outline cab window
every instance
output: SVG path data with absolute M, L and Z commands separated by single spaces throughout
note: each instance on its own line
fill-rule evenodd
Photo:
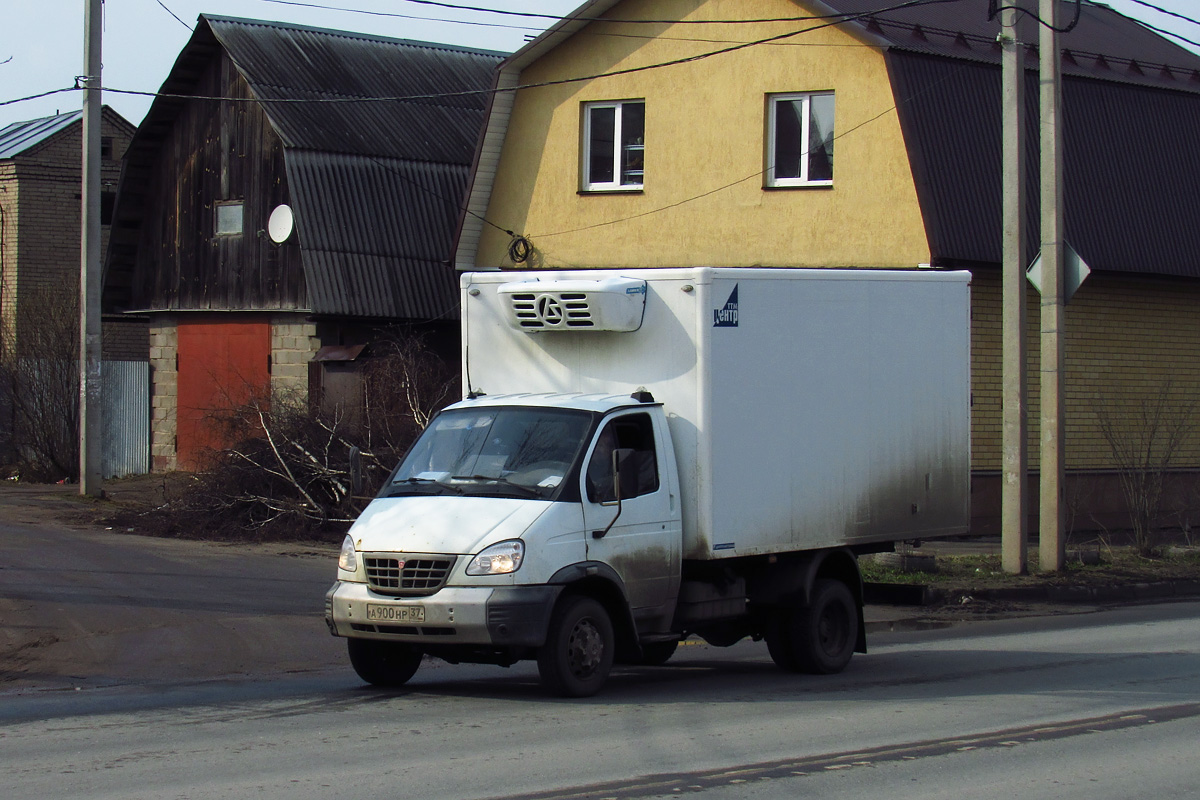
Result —
M 607 422 L 598 434 L 595 447 L 585 473 L 588 500 L 595 503 L 616 501 L 616 492 L 613 484 L 612 453 L 619 448 L 634 450 L 632 457 L 626 461 L 627 468 L 634 470 L 637 476 L 635 497 L 656 492 L 659 487 L 656 452 L 652 420 L 649 414 L 637 413 L 618 417 Z M 632 499 L 623 496 L 622 500 Z

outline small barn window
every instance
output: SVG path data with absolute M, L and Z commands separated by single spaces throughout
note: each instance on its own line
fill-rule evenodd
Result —
M 217 204 L 215 211 L 215 233 L 219 236 L 230 236 L 243 234 L 243 203 L 238 201 Z

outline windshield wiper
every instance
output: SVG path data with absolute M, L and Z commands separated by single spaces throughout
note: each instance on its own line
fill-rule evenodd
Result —
M 411 477 L 391 483 L 391 489 L 386 496 L 391 497 L 404 493 L 406 489 L 425 489 L 438 490 L 449 489 L 459 494 L 463 493 L 462 487 L 449 485 L 435 479 L 418 477 Z
M 530 497 L 542 498 L 543 494 L 539 489 L 521 484 L 513 483 L 504 477 L 482 475 L 477 474 L 469 476 L 450 476 L 454 480 L 468 480 L 492 483 L 524 492 Z

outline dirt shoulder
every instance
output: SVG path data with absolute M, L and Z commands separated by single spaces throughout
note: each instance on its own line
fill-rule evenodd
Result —
M 105 501 L 79 497 L 77 487 L 3 483 L 0 493 L 0 693 L 279 675 L 330 670 L 348 670 L 344 643 L 330 636 L 323 621 L 323 598 L 334 577 L 337 547 L 323 542 L 214 542 L 136 535 L 137 531 L 105 524 L 115 511 L 145 508 L 157 501 L 164 479 L 150 477 L 109 483 Z

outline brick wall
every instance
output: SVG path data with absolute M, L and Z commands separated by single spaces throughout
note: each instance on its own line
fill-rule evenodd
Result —
M 177 331 L 175 318 L 169 315 L 155 315 L 149 326 L 149 354 L 152 382 L 151 421 L 151 469 L 155 472 L 170 471 L 176 469 L 177 397 Z
M 272 352 L 271 387 L 273 392 L 282 392 L 307 399 L 309 364 L 321 345 L 318 337 L 315 323 L 305 321 L 304 316 L 279 314 L 272 317 L 271 348 Z
M 16 166 L 11 160 L 0 162 L 0 356 L 4 353 L 11 341 L 16 292 L 17 226 L 17 211 L 19 204 L 19 189 Z
M 81 178 L 82 125 L 79 121 L 0 166 L 0 203 L 4 203 L 3 296 L 0 301 L 5 329 L 6 348 L 19 343 L 22 331 L 43 321 L 48 312 L 77 315 L 79 289 L 82 185 Z M 101 122 L 101 137 L 112 140 L 112 157 L 101 161 L 102 191 L 115 193 L 121 170 L 120 158 L 130 142 L 132 128 L 107 108 Z M 101 252 L 107 245 L 109 226 L 102 226 Z
M 102 323 L 102 359 L 107 360 L 132 360 L 143 361 L 147 359 L 149 350 L 149 323 L 143 319 L 105 318 Z

